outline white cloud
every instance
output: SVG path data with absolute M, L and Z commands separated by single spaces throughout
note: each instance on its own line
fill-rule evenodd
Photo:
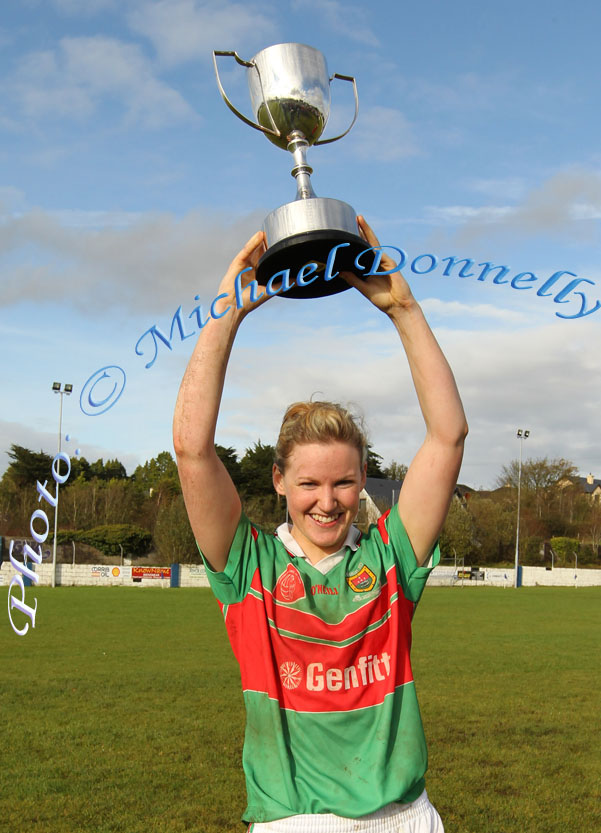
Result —
M 424 428 L 403 350 L 392 326 L 365 301 L 351 292 L 318 301 L 273 300 L 249 316 L 239 333 L 228 370 L 216 441 L 242 451 L 257 439 L 273 444 L 286 404 L 315 394 L 344 403 L 356 403 L 364 413 L 374 449 L 386 459 L 408 463 L 423 440 Z M 601 355 L 597 349 L 599 321 L 560 321 L 534 326 L 490 318 L 484 331 L 469 306 L 459 329 L 436 325 L 437 312 L 425 307 L 436 336 L 454 370 L 470 426 L 461 481 L 475 487 L 492 485 L 502 466 L 518 455 L 515 431 L 519 426 L 532 432 L 524 451 L 526 457 L 564 457 L 573 461 L 580 471 L 601 476 L 601 452 L 598 441 L 598 415 L 601 409 L 601 387 L 594 382 L 601 376 Z M 86 458 L 117 456 L 130 468 L 169 445 L 169 425 L 177 389 L 194 339 L 163 352 L 155 367 L 142 371 L 142 360 L 128 375 L 127 397 L 97 422 L 71 411 L 67 423 Z M 12 442 L 52 452 L 57 436 L 49 431 L 43 444 L 37 432 L 44 428 L 42 421 L 35 429 L 0 426 L 0 451 Z M 106 347 L 97 335 L 94 344 L 81 346 L 91 353 L 81 381 L 102 362 L 94 362 L 95 352 Z M 147 413 L 141 449 L 131 435 L 141 413 Z M 27 325 L 18 321 L 15 332 L 3 332 L 7 342 L 17 346 L 27 336 L 18 332 Z M 112 441 L 106 424 L 114 424 L 115 435 Z M 131 464 L 120 449 L 133 453 Z M 78 384 L 76 374 L 62 377 Z M 155 285 L 149 282 L 145 292 L 154 291 Z M 48 389 L 53 376 L 47 374 Z
M 266 45 L 276 36 L 277 26 L 262 4 L 227 2 L 208 2 L 204 0 L 159 0 L 140 4 L 129 13 L 128 22 L 132 30 L 147 37 L 153 44 L 163 64 L 172 66 L 188 61 L 200 61 L 210 59 L 213 49 L 224 49 L 252 50 L 256 45 Z M 249 59 L 252 54 L 241 54 L 242 58 Z
M 27 164 L 36 166 L 47 171 L 51 171 L 70 155 L 72 148 L 67 145 L 45 145 L 44 147 L 40 147 L 27 153 Z
M 512 217 L 508 221 L 513 226 L 518 226 L 527 231 L 567 229 L 573 222 L 589 216 L 598 217 L 601 209 L 601 175 L 595 172 L 582 170 L 571 170 L 557 173 L 537 188 L 532 189 L 527 195 Z
M 25 194 L 21 190 L 11 186 L 0 186 L 0 215 L 22 209 L 25 205 Z
M 144 221 L 144 215 L 139 212 L 121 212 L 100 210 L 96 211 L 69 209 L 48 212 L 49 216 L 55 218 L 62 227 L 69 228 L 89 229 L 124 228 L 132 226 Z
M 596 414 L 601 406 L 601 390 L 590 382 L 601 374 L 601 354 L 590 349 L 590 345 L 598 343 L 598 322 L 556 322 L 543 326 L 493 330 L 486 333 L 464 332 L 446 332 L 440 336 L 451 360 L 464 401 L 471 429 L 466 456 L 466 470 L 476 471 L 479 463 L 489 467 L 488 477 L 504 463 L 516 457 L 515 430 L 521 426 L 531 431 L 527 455 L 535 457 L 563 457 L 572 460 L 580 470 L 601 470 L 601 454 L 594 439 L 598 431 Z M 472 476 L 472 486 L 479 481 Z
M 590 347 L 598 342 L 598 321 L 556 322 L 543 326 L 481 330 L 470 328 L 468 320 L 462 330 L 434 329 L 455 373 L 470 427 L 461 481 L 473 486 L 492 486 L 501 468 L 518 454 L 514 433 L 519 426 L 532 431 L 525 456 L 566 457 L 581 470 L 601 476 L 601 452 L 598 446 L 598 415 L 601 408 L 601 388 L 590 381 L 601 377 L 601 354 Z M 367 326 L 360 333 L 334 326 L 320 328 L 320 339 L 310 339 L 300 326 L 297 332 L 268 312 L 271 304 L 266 304 L 263 322 L 251 316 L 246 323 L 245 340 L 234 348 L 220 421 L 221 442 L 244 448 L 259 437 L 265 442 L 274 442 L 286 404 L 319 391 L 329 400 L 357 402 L 364 410 L 375 450 L 387 461 L 394 459 L 408 463 L 423 440 L 424 428 L 404 356 L 394 331 L 384 323 Z M 259 332 L 270 332 L 273 342 L 253 346 L 252 336 Z M 277 349 L 284 339 L 287 350 Z M 283 300 L 278 305 L 286 313 Z
M 363 158 L 368 158 L 372 161 L 388 162 L 419 154 L 420 150 L 414 138 L 412 126 L 405 116 L 396 109 L 382 106 L 365 107 L 362 113 L 361 118 L 349 136 L 348 147 Z
M 11 462 L 8 453 L 12 444 L 21 446 L 36 452 L 42 451 L 52 456 L 57 453 L 57 431 L 41 431 L 21 423 L 0 420 L 0 478 Z M 87 444 L 85 448 L 81 448 L 81 456 L 86 458 L 91 463 L 101 458 L 105 460 L 115 458 L 115 451 L 111 448 Z M 76 435 L 64 435 L 62 439 L 61 450 L 73 457 L 80 444 L 79 439 Z M 130 475 L 140 462 L 136 455 L 123 453 L 118 457 Z M 31 482 L 31 501 L 33 506 L 36 496 L 35 482 Z M 69 442 L 66 441 L 66 436 L 70 436 Z
M 347 2 L 343 3 L 338 0 L 293 0 L 292 8 L 304 15 L 311 14 L 311 19 L 316 23 L 315 17 L 317 16 L 329 30 L 335 31 L 338 37 L 345 37 L 349 39 L 369 46 L 376 47 L 380 46 L 380 41 L 370 24 L 370 15 L 361 6 L 354 6 Z
M 405 95 L 418 102 L 429 112 L 476 110 L 480 113 L 496 109 L 499 101 L 509 96 L 515 100 L 517 82 L 513 73 L 509 71 L 490 75 L 472 72 L 458 75 L 446 81 L 434 82 L 425 78 L 414 78 L 406 81 Z
M 59 11 L 68 15 L 81 16 L 90 16 L 97 13 L 110 11 L 119 8 L 119 4 L 118 0 L 85 0 L 85 3 L 80 0 L 52 0 L 52 3 Z
M 540 234 L 560 234 L 571 237 L 594 234 L 597 226 L 590 223 L 601 218 L 601 176 L 598 172 L 581 169 L 571 169 L 556 173 L 539 186 L 529 190 L 517 205 L 495 205 L 473 206 L 459 205 L 426 207 L 426 218 L 436 223 L 461 225 L 460 238 L 463 242 L 494 232 L 510 231 L 515 234 L 525 235 Z
M 526 183 L 523 178 L 515 177 L 508 177 L 504 178 L 483 178 L 469 179 L 466 183 L 467 187 L 477 192 L 490 197 L 512 200 L 517 200 L 523 197 L 527 189 Z
M 125 311 L 168 313 L 200 293 L 203 303 L 211 303 L 225 266 L 238 251 L 240 242 L 248 238 L 262 224 L 259 215 L 234 220 L 211 213 L 193 212 L 180 219 L 168 214 L 143 215 L 72 212 L 51 213 L 35 209 L 22 214 L 0 217 L 0 257 L 4 255 L 4 264 L 0 266 L 0 307 L 35 298 L 38 304 L 61 296 L 69 303 L 92 316 L 117 307 Z M 98 227 L 104 220 L 112 225 Z
M 596 220 L 601 219 L 601 204 L 597 203 L 588 204 L 574 203 L 570 209 L 570 219 L 575 221 L 586 220 Z
M 464 327 L 466 319 L 480 322 L 484 320 L 500 321 L 509 324 L 525 324 L 531 316 L 516 310 L 505 309 L 489 304 L 468 304 L 457 301 L 446 301 L 436 298 L 428 298 L 420 301 L 420 305 L 428 317 L 434 317 L 443 319 L 456 318 L 461 319 Z
M 19 120 L 15 119 L 12 115 L 10 116 L 0 113 L 0 130 L 5 133 L 10 133 L 17 134 L 23 132 L 23 127 Z
M 10 87 L 14 90 L 21 110 L 27 117 L 35 119 L 48 115 L 81 119 L 89 117 L 101 104 L 117 102 L 124 107 L 125 123 L 135 123 L 150 128 L 156 128 L 177 121 L 197 118 L 181 94 L 157 78 L 150 63 L 138 45 L 126 43 L 112 38 L 98 36 L 94 37 L 63 38 L 56 49 L 30 53 L 22 58 Z
M 513 213 L 515 209 L 510 206 L 482 206 L 478 207 L 461 205 L 452 205 L 448 206 L 425 206 L 425 213 L 426 220 L 434 223 L 449 224 L 453 225 L 470 222 L 476 222 L 484 224 L 498 223 L 502 219 Z
M 15 34 L 12 30 L 6 27 L 0 27 L 0 49 L 8 46 L 14 42 Z

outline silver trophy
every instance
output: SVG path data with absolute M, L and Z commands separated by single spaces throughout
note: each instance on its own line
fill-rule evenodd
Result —
M 296 199 L 277 208 L 264 219 L 264 228 L 268 249 L 259 261 L 256 274 L 259 283 L 264 286 L 272 275 L 290 268 L 290 281 L 297 279 L 297 284 L 285 292 L 285 296 L 301 298 L 320 297 L 341 292 L 350 287 L 337 273 L 344 270 L 362 274 L 353 263 L 357 255 L 368 247 L 357 232 L 356 215 L 351 206 L 340 200 L 316 197 L 309 177 L 313 171 L 306 159 L 308 146 L 334 142 L 347 134 L 357 119 L 358 97 L 354 78 L 337 74 L 330 77 L 324 55 L 313 47 L 296 43 L 284 43 L 263 49 L 248 62 L 232 51 L 213 51 L 213 58 L 218 86 L 225 103 L 243 122 L 264 133 L 275 145 L 292 153 L 295 164 L 291 172 L 297 183 Z M 252 107 L 257 123 L 244 116 L 229 100 L 221 82 L 217 62 L 219 56 L 233 57 L 242 66 L 246 67 Z M 331 138 L 320 139 L 330 114 L 330 82 L 335 78 L 353 83 L 355 111 L 351 124 L 342 134 Z M 318 264 L 305 269 L 298 280 L 298 272 L 307 264 Z

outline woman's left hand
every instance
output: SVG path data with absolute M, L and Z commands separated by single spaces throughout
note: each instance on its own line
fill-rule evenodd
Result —
M 380 275 L 376 274 L 365 278 L 361 278 L 349 272 L 342 272 L 341 276 L 382 311 L 389 314 L 396 308 L 406 308 L 415 303 L 410 287 L 399 271 L 389 272 L 397 265 L 384 251 L 378 268 L 391 274 Z M 357 216 L 359 230 L 362 236 L 371 247 L 378 248 L 380 244 L 375 234 L 362 215 Z

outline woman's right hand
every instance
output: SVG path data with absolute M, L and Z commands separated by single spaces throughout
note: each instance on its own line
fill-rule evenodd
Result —
M 259 260 L 266 250 L 266 243 L 264 231 L 257 231 L 247 242 L 231 262 L 219 286 L 218 295 L 226 294 L 227 298 L 220 299 L 218 312 L 223 312 L 229 305 L 235 318 L 241 320 L 251 311 L 272 297 L 266 293 L 264 287 L 249 287 L 256 279 L 256 268 Z M 243 305 L 238 308 L 239 299 Z M 236 283 L 238 287 L 238 294 L 236 290 Z

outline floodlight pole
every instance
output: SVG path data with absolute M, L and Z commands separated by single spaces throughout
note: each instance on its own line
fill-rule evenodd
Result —
M 68 384 L 63 385 L 54 381 L 52 388 L 53 392 L 60 395 L 59 423 L 58 438 L 58 454 L 61 454 L 62 442 L 62 424 L 63 394 L 70 395 L 72 391 L 72 385 Z M 59 484 L 57 480 L 56 487 L 54 514 L 54 530 L 53 549 L 52 572 L 52 581 L 51 585 L 54 589 L 56 585 L 56 565 L 57 543 L 57 529 L 58 513 L 59 491 Z
M 520 514 L 521 482 L 522 460 L 522 450 L 523 440 L 529 437 L 530 431 L 528 430 L 522 431 L 522 429 L 518 429 L 516 436 L 520 441 L 520 454 L 519 459 L 518 482 L 517 513 L 516 541 L 515 554 L 514 588 L 518 588 L 519 551 Z

